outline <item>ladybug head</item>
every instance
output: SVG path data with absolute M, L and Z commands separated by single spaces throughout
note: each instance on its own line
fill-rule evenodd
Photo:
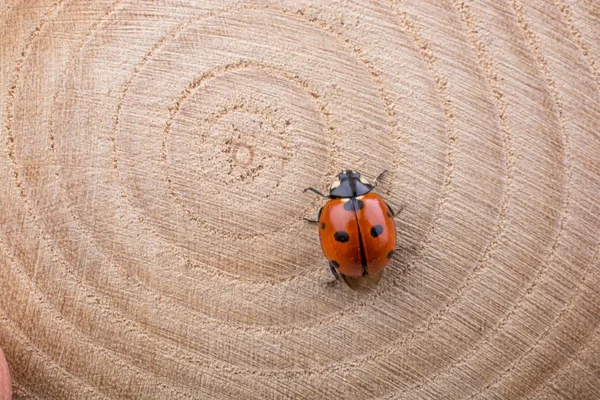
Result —
M 330 196 L 338 198 L 346 198 L 360 196 L 372 191 L 373 187 L 365 178 L 361 178 L 361 173 L 349 170 L 345 170 L 340 173 L 337 178 L 332 184 L 330 190 Z

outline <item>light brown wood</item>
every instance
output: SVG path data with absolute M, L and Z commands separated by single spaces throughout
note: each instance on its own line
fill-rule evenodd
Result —
M 278 398 L 419 399 L 600 399 L 600 56 L 600 6 L 597 1 L 451 0 L 362 1 L 338 3 L 326 1 L 112 1 L 22 0 L 0 4 L 0 344 L 10 365 L 16 398 L 195 398 L 274 399 Z M 375 289 L 354 292 L 340 282 L 334 286 L 314 228 L 301 219 L 315 215 L 323 200 L 301 190 L 310 185 L 324 191 L 335 174 L 348 167 L 371 177 L 389 169 L 378 190 L 394 208 L 404 207 L 397 219 L 401 249 Z

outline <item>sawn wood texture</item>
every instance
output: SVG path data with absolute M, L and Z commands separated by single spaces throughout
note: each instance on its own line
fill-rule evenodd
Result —
M 264 1 L 3 0 L 0 7 L 0 343 L 11 369 L 16 399 L 114 399 L 599 399 L 600 391 L 600 3 L 593 0 Z M 317 228 L 302 220 L 314 216 L 324 200 L 301 190 L 311 185 L 325 192 L 334 175 L 347 167 L 372 178 L 389 169 L 377 190 L 394 209 L 404 209 L 397 219 L 399 249 L 376 289 L 353 291 L 333 279 L 319 247 Z

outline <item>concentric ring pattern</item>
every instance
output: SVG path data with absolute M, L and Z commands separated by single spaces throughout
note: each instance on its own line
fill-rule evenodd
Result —
M 594 1 L 362 1 L 104 1 L 12 1 L 1 6 L 0 162 L 0 346 L 8 357 L 18 398 L 376 398 L 381 399 L 596 398 L 600 397 L 600 133 L 600 9 Z M 301 191 L 309 185 L 324 190 L 335 173 L 348 167 L 373 177 L 384 169 L 390 170 L 378 189 L 392 206 L 404 209 L 397 219 L 400 249 L 377 289 L 357 292 L 331 283 L 314 228 L 302 220 L 315 214 L 323 201 Z

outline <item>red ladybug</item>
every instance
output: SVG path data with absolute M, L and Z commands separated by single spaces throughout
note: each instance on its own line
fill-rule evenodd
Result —
M 394 213 L 387 203 L 378 195 L 370 192 L 377 186 L 377 181 L 385 171 L 376 178 L 372 185 L 358 172 L 347 170 L 341 172 L 331 186 L 329 195 L 325 196 L 317 190 L 311 187 L 304 189 L 330 199 L 319 211 L 318 221 L 306 219 L 311 222 L 318 222 L 320 240 L 322 249 L 329 262 L 331 271 L 337 280 L 340 275 L 351 288 L 359 288 L 366 284 L 376 284 L 381 277 L 383 269 L 388 265 L 396 247 L 396 228 L 394 218 Z

